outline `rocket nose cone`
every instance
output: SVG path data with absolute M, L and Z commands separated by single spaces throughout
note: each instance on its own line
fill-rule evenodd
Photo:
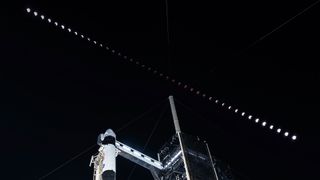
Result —
M 109 136 L 116 137 L 116 136 L 113 130 L 111 129 L 107 129 L 105 133 L 105 137 Z

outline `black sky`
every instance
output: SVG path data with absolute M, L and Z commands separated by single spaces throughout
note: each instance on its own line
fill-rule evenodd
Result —
M 207 140 L 214 155 L 228 163 L 238 175 L 245 179 L 265 180 L 288 179 L 315 179 L 316 170 L 319 166 L 317 159 L 318 155 L 319 85 L 320 76 L 318 63 L 319 55 L 319 12 L 320 4 L 313 7 L 253 46 L 254 42 L 306 8 L 315 1 L 264 0 L 256 1 L 169 2 L 170 62 L 168 58 L 165 7 L 165 1 L 70 1 L 66 2 L 50 1 L 34 1 L 30 0 L 1 5 L 0 50 L 1 54 L 0 69 L 0 110 L 1 126 L 3 179 L 38 179 L 96 142 L 97 135 L 109 128 L 117 129 L 151 108 L 140 120 L 117 133 L 118 140 L 141 150 L 163 108 L 167 110 L 145 152 L 155 157 L 157 150 L 174 132 L 168 104 L 165 100 L 172 93 L 183 105 L 177 103 L 177 107 L 183 131 L 202 137 Z M 295 143 L 222 108 L 178 87 L 87 42 L 29 15 L 24 10 L 28 7 L 34 9 L 101 42 L 107 43 L 115 49 L 176 78 L 245 111 L 282 127 L 297 133 L 298 139 Z M 91 179 L 93 169 L 88 167 L 90 156 L 98 151 L 96 147 L 45 179 Z M 118 157 L 118 179 L 126 179 L 134 164 Z M 137 168 L 131 179 L 151 179 L 150 173 L 142 168 Z

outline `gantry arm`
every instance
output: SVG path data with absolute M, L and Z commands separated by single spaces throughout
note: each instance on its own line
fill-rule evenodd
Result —
M 163 166 L 161 162 L 154 159 L 132 148 L 118 141 L 116 141 L 116 147 L 119 151 L 119 155 L 141 166 L 145 168 L 150 170 L 154 170 L 155 168 L 158 170 L 162 170 L 163 168 Z

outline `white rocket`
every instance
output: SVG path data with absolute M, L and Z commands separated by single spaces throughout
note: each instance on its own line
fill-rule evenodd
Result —
M 116 160 L 117 154 L 135 163 L 140 165 L 145 168 L 150 170 L 155 179 L 161 180 L 158 176 L 160 171 L 164 169 L 163 164 L 159 161 L 136 150 L 116 140 L 116 136 L 114 132 L 109 128 L 104 134 L 100 134 L 98 137 L 99 152 L 96 156 L 92 156 L 90 163 L 94 165 L 94 180 L 116 180 Z
M 116 143 L 116 136 L 114 132 L 110 129 L 108 129 L 104 134 L 100 134 L 100 135 L 98 139 L 98 144 L 101 145 L 102 149 L 103 158 L 102 163 L 102 170 L 101 174 L 102 180 L 116 180 L 116 158 L 117 154 Z

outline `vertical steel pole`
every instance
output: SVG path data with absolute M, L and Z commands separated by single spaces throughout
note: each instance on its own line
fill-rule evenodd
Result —
M 170 105 L 173 118 L 175 129 L 176 133 L 180 133 L 181 131 L 179 122 L 176 110 L 174 101 L 173 96 L 169 96 Z
M 184 162 L 186 174 L 187 180 L 191 180 L 188 165 L 187 160 L 185 154 L 185 150 L 183 141 L 181 135 L 181 131 L 179 122 L 176 110 L 174 101 L 173 96 L 169 96 L 170 105 L 173 118 L 175 129 L 176 132 L 178 136 L 181 150 L 182 154 L 182 157 Z

